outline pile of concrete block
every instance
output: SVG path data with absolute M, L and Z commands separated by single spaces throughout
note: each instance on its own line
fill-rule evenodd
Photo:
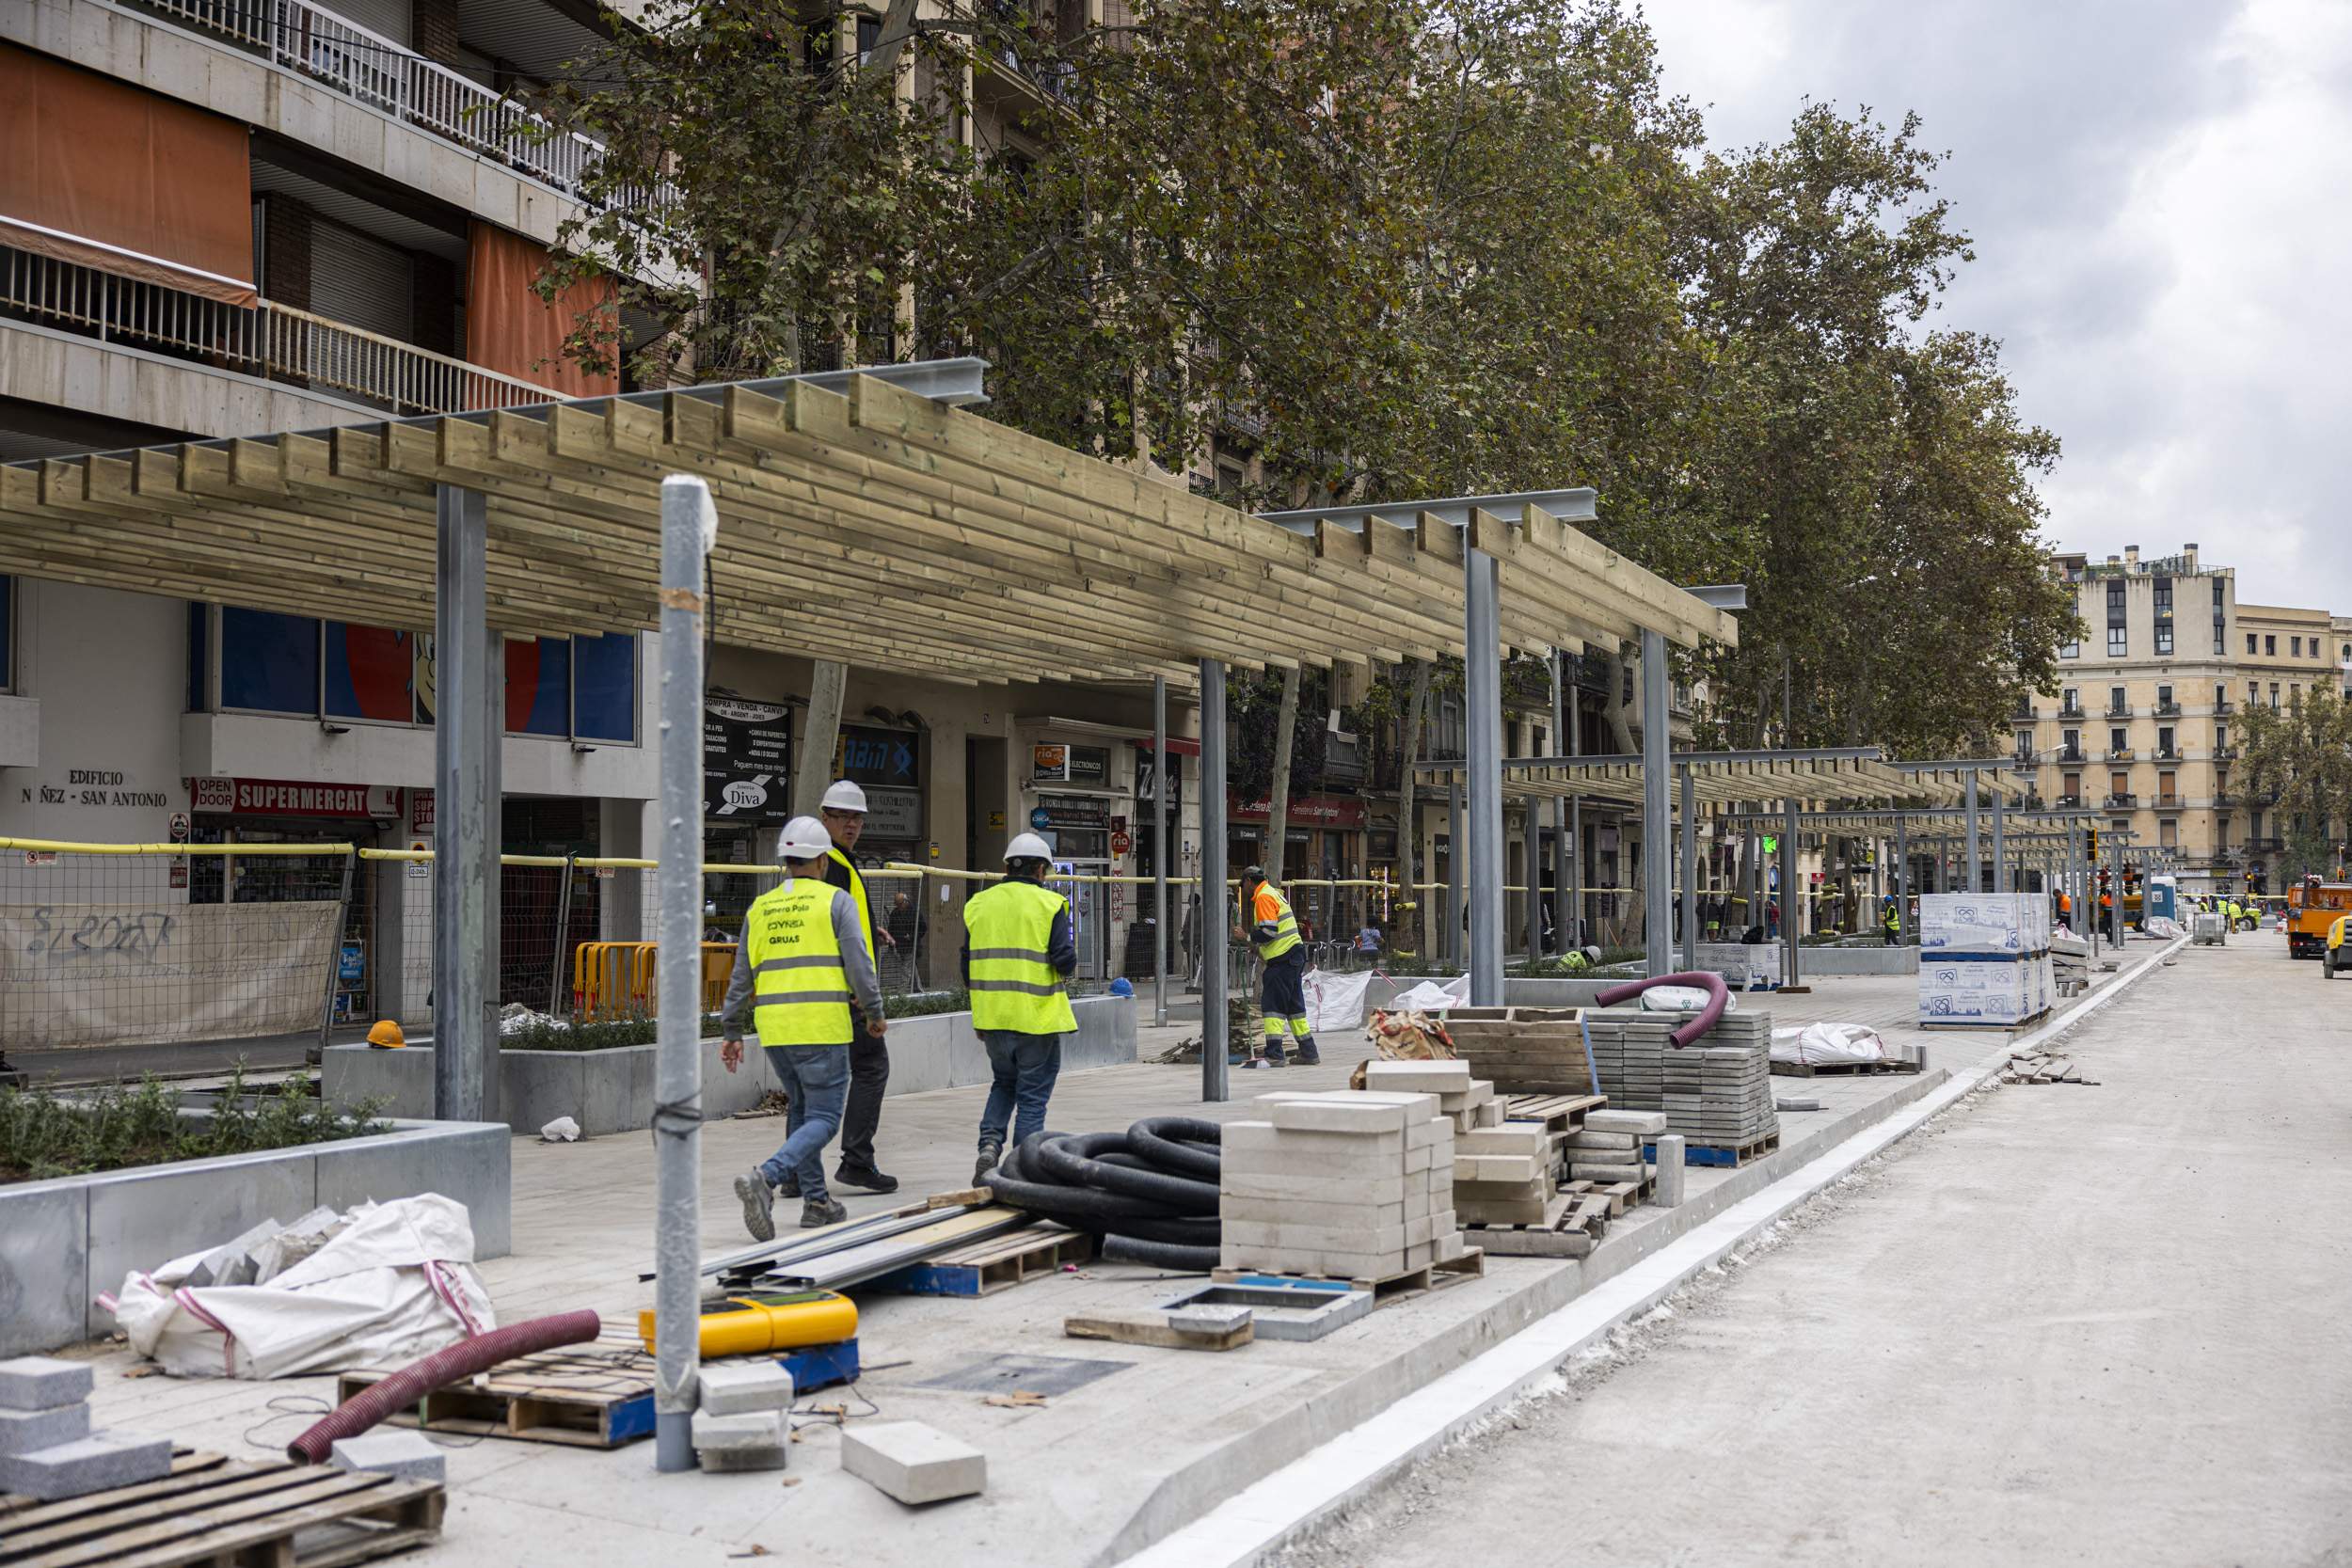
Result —
M 1504 1105 L 1490 1082 L 1473 1079 L 1467 1061 L 1370 1062 L 1365 1072 L 1369 1091 L 1424 1092 L 1438 1096 L 1439 1112 L 1452 1123 L 1454 1158 L 1452 1201 L 1457 1225 L 1540 1224 L 1550 1193 L 1554 1164 L 1550 1138 L 1539 1123 L 1512 1124 L 1504 1119 Z
M 2042 894 L 1922 895 L 1918 1020 L 1926 1025 L 2009 1025 L 2034 1021 L 2048 1011 L 2056 992 L 2049 899 Z
M 1778 1133 L 1770 1072 L 1771 1012 L 1746 1011 L 1724 1014 L 1709 1034 L 1686 1049 L 1672 1044 L 1671 1032 L 1697 1015 L 1627 1008 L 1586 1012 L 1596 1063 L 1611 1109 L 1664 1113 L 1667 1132 L 1684 1136 L 1692 1146 L 1739 1147 Z
M 67 1499 L 103 1490 L 163 1479 L 172 1470 L 171 1439 L 91 1428 L 87 1401 L 94 1382 L 89 1365 L 31 1355 L 0 1362 L 0 1494 L 16 1494 L 45 1501 Z
M 1586 1113 L 1581 1128 L 1567 1135 L 1568 1178 L 1609 1184 L 1626 1180 L 1640 1185 L 1649 1180 L 1649 1169 L 1644 1159 L 1643 1146 L 1668 1132 L 1668 1118 L 1663 1112 L 1598 1110 Z
M 1326 1278 L 1384 1280 L 1459 1258 L 1464 1249 L 1452 1204 L 1455 1127 L 1430 1094 L 1344 1090 L 1327 1093 L 1279 1092 L 1257 1099 L 1265 1119 L 1228 1123 L 1221 1132 L 1220 1261 L 1224 1269 Z
M 1458 1055 L 1477 1078 L 1489 1082 L 1502 1094 L 1580 1094 L 1591 1091 L 1578 1009 L 1523 1006 L 1450 1007 L 1443 1017 Z
M 691 1420 L 691 1442 L 702 1468 L 709 1473 L 786 1469 L 790 1440 L 789 1412 L 796 1394 L 790 1370 L 772 1359 L 707 1362 L 700 1368 L 698 1407 Z
M 1501 1127 L 1506 1109 L 1492 1082 L 1474 1078 L 1470 1063 L 1459 1060 L 1429 1060 L 1397 1061 L 1375 1060 L 1365 1064 L 1366 1092 L 1436 1096 L 1439 1113 L 1451 1121 L 1458 1135 L 1482 1128 Z

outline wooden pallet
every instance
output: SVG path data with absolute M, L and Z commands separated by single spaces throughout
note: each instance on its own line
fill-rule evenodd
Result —
M 1281 1273 L 1278 1271 L 1219 1268 L 1211 1272 L 1212 1283 L 1232 1285 L 1254 1277 L 1296 1280 L 1307 1284 L 1336 1285 L 1373 1292 L 1378 1302 L 1391 1301 L 1438 1287 L 1440 1276 L 1464 1278 L 1483 1276 L 1485 1253 L 1479 1246 L 1467 1246 L 1459 1258 L 1375 1279 Z
M 863 1291 L 971 1298 L 985 1296 L 1092 1259 L 1095 1252 L 1093 1237 L 1057 1225 L 1043 1224 L 979 1242 L 888 1274 L 858 1288 Z
M 1507 1120 L 1542 1122 L 1549 1132 L 1564 1133 L 1581 1129 L 1587 1112 L 1607 1107 L 1607 1096 L 1563 1093 L 1559 1094 L 1523 1094 L 1507 1097 L 1505 1115 Z
M 610 1326 L 596 1341 L 524 1356 L 427 1395 L 421 1402 L 386 1418 L 388 1423 L 439 1432 L 601 1449 L 615 1448 L 652 1433 L 653 1360 L 634 1334 Z M 339 1405 L 391 1374 L 389 1370 L 344 1371 L 338 1379 Z
M 1769 1065 L 1772 1075 L 1803 1078 L 1820 1076 L 1868 1075 L 1915 1073 L 1921 1070 L 1917 1063 L 1896 1060 L 1847 1063 L 1790 1063 L 1774 1060 Z
M 1780 1135 L 1776 1132 L 1736 1145 L 1713 1145 L 1686 1142 L 1685 1162 L 1687 1166 L 1737 1166 L 1778 1150 L 1781 1144 Z M 1645 1157 L 1654 1164 L 1656 1159 L 1656 1147 L 1654 1141 L 1645 1145 Z
M 214 1453 L 177 1448 L 168 1478 L 47 1503 L 22 1497 L 0 1497 L 0 1562 L 16 1568 L 176 1568 L 198 1564 L 270 1564 L 274 1568 L 340 1568 L 437 1541 L 446 1497 L 438 1481 L 402 1480 L 377 1473 L 231 1459 Z
M 1607 1197 L 1595 1192 L 1564 1192 L 1548 1201 L 1542 1223 L 1464 1226 L 1464 1233 L 1489 1255 L 1573 1259 L 1586 1257 L 1604 1236 L 1615 1212 Z M 1590 1189 L 1588 1182 L 1576 1184 Z
M 2082 1077 L 2079 1069 L 2070 1058 L 2055 1057 L 2046 1053 L 2037 1053 L 2030 1055 L 2012 1055 L 2003 1069 L 2001 1081 L 2006 1084 L 2062 1084 L 2096 1086 L 2099 1081 Z
M 1656 1192 L 1656 1178 L 1648 1177 L 1640 1182 L 1621 1181 L 1613 1183 L 1598 1183 L 1585 1179 L 1561 1183 L 1560 1193 L 1573 1199 L 1597 1200 L 1605 1203 L 1608 1218 L 1620 1217 L 1629 1209 L 1647 1201 Z

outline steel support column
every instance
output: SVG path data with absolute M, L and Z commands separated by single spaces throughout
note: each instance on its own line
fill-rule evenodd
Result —
M 2003 793 L 1995 791 L 1991 801 L 1991 844 L 1993 863 L 1993 879 L 1992 891 L 1998 895 L 2013 892 L 2007 858 L 2005 839 L 2005 801 Z
M 662 571 L 659 743 L 661 831 L 658 859 L 658 999 L 653 1132 L 657 1160 L 656 1406 L 658 1471 L 691 1470 L 696 1462 L 690 1425 L 697 1403 L 699 1349 L 702 845 L 705 561 L 717 533 L 717 516 L 705 482 L 674 475 L 661 486 Z
M 1907 819 L 1899 816 L 1896 821 L 1896 877 L 1894 890 L 1897 907 L 1899 944 L 1908 943 L 1910 935 L 1910 884 L 1912 880 L 1909 855 Z
M 1966 870 L 1962 891 L 1972 895 L 1983 891 L 1981 873 L 1979 816 L 1979 783 L 1977 770 L 1972 768 L 1965 770 L 1964 777 L 1965 838 Z
M 1228 1100 L 1229 1020 L 1227 966 L 1232 923 L 1226 901 L 1227 815 L 1225 671 L 1221 660 L 1202 659 L 1200 666 L 1199 823 L 1200 838 L 1200 882 L 1203 948 L 1202 981 L 1202 1067 L 1201 1098 L 1205 1103 Z
M 1464 938 L 1466 924 L 1464 898 L 1464 819 L 1462 789 L 1458 781 L 1449 784 L 1447 796 L 1449 853 L 1448 858 L 1444 937 L 1441 950 L 1449 966 L 1456 971 L 1465 969 Z
M 1801 953 L 1801 905 L 1797 881 L 1797 835 L 1800 803 L 1795 798 L 1787 798 L 1784 802 L 1786 818 L 1781 849 L 1781 920 L 1785 948 L 1783 985 L 1796 985 L 1802 982 Z
M 433 957 L 434 1101 L 437 1119 L 480 1121 L 490 1117 L 496 1106 L 497 911 L 500 846 L 502 659 L 486 620 L 486 507 L 481 492 L 443 483 L 437 492 L 436 798 Z
M 1570 920 L 1565 927 L 1567 946 L 1585 946 L 1584 890 L 1586 875 L 1581 831 L 1581 798 L 1572 797 L 1568 802 L 1570 900 Z M 1569 740 L 1569 756 L 1581 756 L 1581 699 L 1569 692 L 1566 712 Z
M 1549 883 L 1556 949 L 1565 954 L 1573 943 L 1566 894 L 1566 872 L 1568 805 L 1563 797 L 1555 796 L 1550 800 L 1551 833 Z M 1549 661 L 1551 709 L 1550 737 L 1555 750 L 1566 740 L 1563 662 L 1565 657 L 1555 649 Z M 1566 754 L 1575 754 L 1572 748 Z
M 1464 550 L 1465 594 L 1465 705 L 1468 790 L 1466 891 L 1470 914 L 1470 999 L 1472 1006 L 1499 1006 L 1502 1004 L 1504 882 L 1502 794 L 1502 706 L 1500 674 L 1499 562 L 1488 553 L 1467 546 Z
M 1641 633 L 1641 708 L 1643 722 L 1643 845 L 1645 925 L 1646 973 L 1653 976 L 1671 973 L 1673 961 L 1670 926 L 1672 895 L 1672 849 L 1669 800 L 1671 740 L 1669 730 L 1666 646 L 1663 634 L 1645 628 Z
M 1153 768 L 1152 836 L 1154 869 L 1153 970 L 1153 1025 L 1165 1026 L 1168 1021 L 1168 978 L 1169 917 L 1167 828 L 1167 807 L 1171 766 L 1167 736 L 1167 688 L 1165 675 L 1153 676 Z
M 1681 967 L 1687 971 L 1697 969 L 1697 934 L 1699 927 L 1696 867 L 1695 789 L 1692 769 L 1686 764 L 1680 768 L 1680 814 L 1679 835 L 1681 868 Z

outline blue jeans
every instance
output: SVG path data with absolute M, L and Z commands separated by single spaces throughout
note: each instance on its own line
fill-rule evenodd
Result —
M 850 1050 L 844 1045 L 787 1046 L 763 1048 L 791 1101 L 787 1140 L 758 1169 L 771 1187 L 780 1186 L 788 1176 L 796 1176 L 803 1200 L 821 1200 L 829 1196 L 822 1174 L 821 1153 L 839 1130 L 850 1076 Z
M 1044 1129 L 1047 1103 L 1059 1071 L 1062 1034 L 1037 1035 L 1003 1030 L 977 1031 L 990 1057 L 993 1075 L 979 1127 L 979 1144 L 1002 1148 L 1006 1145 L 1009 1117 L 1013 1119 L 1014 1144 Z

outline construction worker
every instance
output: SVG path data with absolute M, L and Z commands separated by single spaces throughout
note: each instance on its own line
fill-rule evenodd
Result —
M 748 1231 L 758 1241 L 773 1240 L 772 1191 L 787 1183 L 802 1197 L 803 1229 L 843 1221 L 847 1211 L 827 1193 L 820 1155 L 840 1126 L 850 1072 L 851 1031 L 859 1029 L 879 1041 L 885 1030 L 879 983 L 860 928 L 858 909 L 848 894 L 825 882 L 820 872 L 832 842 L 822 821 L 803 816 L 787 823 L 778 852 L 785 879 L 754 900 L 740 930 L 739 954 L 722 1010 L 723 1065 L 737 1072 L 743 1058 L 743 1013 L 749 1006 L 761 1045 L 792 1102 L 787 1139 L 771 1157 L 734 1180 Z
M 1015 1144 L 1045 1129 L 1046 1106 L 1058 1073 L 1063 1039 L 1077 1027 L 1065 986 L 1078 965 L 1073 921 L 1067 899 L 1042 885 L 1051 863 L 1051 849 L 1041 837 L 1025 832 L 1012 838 L 1006 850 L 1007 879 L 980 890 L 966 901 L 961 962 L 974 1026 L 989 1055 L 993 1081 L 980 1118 L 975 1183 L 999 1164 L 1010 1121 Z
M 1296 1048 L 1299 1066 L 1321 1065 L 1307 1009 L 1303 984 L 1307 956 L 1292 905 L 1257 866 L 1250 866 L 1241 876 L 1240 892 L 1248 923 L 1248 937 L 1263 966 L 1262 1005 L 1265 1067 L 1283 1067 L 1285 1036 Z
M 874 1144 L 889 1074 L 889 1058 L 880 1032 L 854 1028 L 850 1056 L 850 1079 L 841 1130 L 841 1154 L 834 1180 L 843 1186 L 882 1193 L 897 1191 L 898 1180 L 882 1172 L 875 1162 Z M 868 804 L 861 785 L 842 779 L 830 785 L 823 794 L 819 809 L 832 844 L 819 875 L 852 897 L 867 958 L 878 961 L 881 951 L 896 948 L 887 927 L 877 927 L 866 882 L 850 857 L 862 832 Z M 853 1024 L 863 1019 L 853 1003 Z
M 1885 945 L 1899 944 L 1900 924 L 1896 900 L 1890 896 L 1883 899 L 1882 923 Z

